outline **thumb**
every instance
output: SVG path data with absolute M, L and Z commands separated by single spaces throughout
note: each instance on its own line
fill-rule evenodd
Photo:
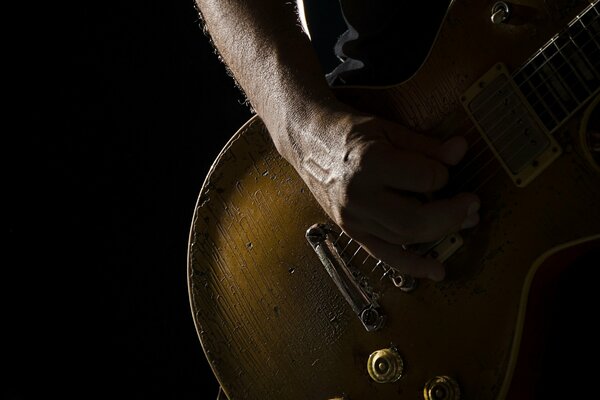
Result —
M 459 163 L 466 153 L 468 149 L 468 144 L 465 138 L 461 136 L 456 136 L 447 140 L 440 145 L 430 150 L 428 155 L 447 165 L 455 165 Z

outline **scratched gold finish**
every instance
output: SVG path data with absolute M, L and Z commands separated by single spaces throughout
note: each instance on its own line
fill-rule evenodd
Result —
M 565 152 L 525 188 L 516 187 L 490 152 L 476 144 L 477 133 L 459 103 L 460 94 L 497 62 L 503 62 L 509 70 L 515 69 L 588 4 L 559 1 L 520 1 L 533 13 L 530 22 L 494 24 L 489 22 L 490 2 L 454 1 L 426 62 L 410 80 L 388 88 L 348 88 L 336 90 L 340 98 L 363 110 L 375 112 L 435 137 L 463 134 L 473 144 L 467 159 L 480 151 L 485 162 L 472 162 L 468 190 L 476 189 L 482 201 L 480 225 L 461 234 L 465 243 L 447 261 L 447 278 L 439 284 L 423 280 L 413 292 L 403 293 L 386 280 L 378 301 L 387 318 L 382 330 L 367 333 L 328 275 L 304 236 L 306 229 L 316 223 L 331 223 L 294 170 L 279 156 L 259 118 L 253 118 L 237 132 L 216 160 L 201 189 L 191 226 L 188 255 L 188 278 L 191 307 L 200 342 L 212 369 L 230 400 L 246 399 L 319 400 L 343 396 L 353 400 L 423 399 L 424 384 L 433 376 L 448 375 L 459 381 L 462 398 L 488 400 L 504 398 L 514 370 L 523 362 L 517 355 L 521 338 L 535 345 L 523 324 L 532 268 L 542 273 L 547 266 L 537 258 L 564 243 L 586 242 L 589 247 L 600 247 L 600 175 L 580 148 L 580 112 L 555 134 Z M 390 342 L 398 345 L 407 364 L 402 377 L 394 383 L 376 384 L 369 376 L 365 365 L 373 350 L 390 347 Z

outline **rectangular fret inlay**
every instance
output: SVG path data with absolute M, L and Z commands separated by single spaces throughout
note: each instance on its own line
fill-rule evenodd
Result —
M 512 77 L 517 86 L 548 131 L 552 132 L 573 115 L 591 96 L 597 92 L 600 85 L 600 12 L 598 8 L 598 1 L 587 8 L 570 23 L 567 28 L 555 36 L 514 73 Z

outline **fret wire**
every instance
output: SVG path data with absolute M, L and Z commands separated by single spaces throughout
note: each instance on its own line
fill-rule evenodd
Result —
M 529 62 L 527 62 L 515 72 L 512 76 L 516 76 L 517 74 L 521 73 L 525 74 L 525 68 L 531 65 L 532 63 L 540 54 L 550 43 L 543 48 L 535 55 L 531 57 Z M 517 85 L 518 88 L 522 88 L 524 83 L 528 83 L 530 86 L 534 86 L 528 81 L 533 76 L 538 73 L 543 64 L 536 68 L 525 81 L 521 85 Z M 568 32 L 563 31 L 563 32 L 556 35 L 556 37 L 563 35 Z M 562 50 L 566 45 L 562 47 L 557 47 L 558 50 Z M 589 9 L 584 11 L 581 15 L 587 14 L 585 13 L 589 11 Z M 583 31 L 574 36 L 580 35 Z M 481 106 L 485 105 L 485 100 L 484 102 Z M 599 18 L 595 17 L 594 21 Z M 555 41 L 555 39 L 551 39 L 551 41 Z M 509 85 L 508 81 L 505 85 Z M 494 109 L 492 107 L 492 112 Z M 588 41 L 586 44 L 590 42 Z M 544 83 L 545 81 L 541 82 Z
M 600 79 L 600 72 L 599 72 L 594 68 L 592 63 L 588 58 L 588 57 L 583 50 L 577 43 L 572 36 L 569 35 L 569 39 L 572 44 L 577 48 L 578 53 L 582 59 L 584 66 L 586 61 L 588 65 L 584 67 L 593 75 L 595 74 L 596 78 Z M 582 21 L 581 23 L 585 30 L 586 29 Z M 589 42 L 589 41 L 585 43 L 586 44 L 590 43 Z
M 556 86 L 554 84 L 555 81 L 553 81 L 554 75 L 552 72 L 546 72 L 549 70 L 553 70 L 549 66 L 547 60 L 542 66 L 540 70 L 540 76 L 542 79 L 542 81 L 538 87 L 544 85 L 544 86 L 555 100 L 554 104 L 557 104 L 562 111 L 567 115 L 570 115 L 567 109 L 562 103 L 560 97 L 561 97 Z M 562 119 L 558 119 L 558 122 L 562 121 Z
M 487 151 L 491 151 L 488 147 L 484 147 L 480 152 L 469 160 L 466 165 L 465 165 L 457 172 L 450 178 L 450 182 L 448 183 L 454 183 L 467 168 L 471 165 L 482 155 Z M 490 161 L 488 161 L 480 168 L 482 168 L 488 165 Z M 482 138 L 480 134 L 480 139 L 479 139 L 475 142 L 478 142 Z M 535 104 L 539 104 L 537 103 L 533 104 L 532 103 L 532 108 Z M 569 116 L 565 117 L 569 119 Z M 469 131 L 473 129 L 475 128 L 471 128 Z M 473 179 L 476 175 L 476 173 L 473 177 Z M 518 151 L 522 150 L 523 149 L 519 149 Z M 517 107 L 513 107 L 513 109 L 515 108 Z
M 585 24 L 581 18 L 579 18 L 579 21 L 586 31 L 589 31 L 592 39 L 596 45 L 596 46 L 600 47 L 600 43 L 597 42 L 594 38 L 594 36 Z M 590 22 L 594 23 L 593 22 L 599 19 L 600 13 L 594 7 L 591 8 L 595 11 L 597 16 Z
M 545 47 L 544 47 L 538 51 L 535 55 L 530 58 L 530 61 L 528 61 L 513 74 L 515 75 L 519 73 L 538 57 Z M 567 31 L 563 31 L 558 34 L 552 39 L 549 41 L 556 41 L 557 38 L 568 33 Z M 578 36 L 583 32 L 587 32 L 587 27 L 584 26 L 586 30 L 586 31 L 579 32 L 576 36 Z M 534 71 L 533 72 L 534 74 L 538 72 L 539 68 L 539 67 Z M 567 45 L 565 44 L 564 46 L 558 48 L 561 50 Z M 600 18 L 598 16 L 594 18 L 594 21 Z M 598 45 L 596 41 L 594 39 L 594 42 Z M 589 34 L 591 35 L 593 41 L 593 35 Z M 589 40 L 586 44 L 590 42 Z
M 516 85 L 519 89 L 523 88 L 524 84 L 528 84 L 533 90 L 536 90 L 535 94 L 539 96 L 539 94 L 536 89 L 538 89 L 540 86 L 548 81 L 548 79 L 544 79 L 536 86 L 535 86 L 530 82 L 531 78 L 524 70 L 522 67 L 521 70 L 517 71 L 518 72 L 514 74 L 520 73 L 527 77 L 521 85 Z M 532 75 L 539 72 L 539 67 L 537 67 Z M 497 105 L 491 109 L 492 113 L 495 109 L 495 108 L 499 106 L 499 104 L 495 104 Z M 540 103 L 536 102 L 538 103 L 530 104 L 533 106 Z M 544 100 L 540 98 L 540 101 L 544 102 Z M 562 120 L 557 120 L 557 122 L 562 122 Z M 594 52 L 594 53 L 599 50 L 597 48 Z M 484 118 L 488 116 L 489 116 L 489 112 Z M 509 85 L 508 81 L 505 85 Z M 585 43 L 589 43 L 589 40 L 588 42 Z
M 542 52 L 531 59 L 525 66 L 520 69 L 514 74 L 515 76 L 519 73 L 528 76 L 522 84 L 528 83 L 531 85 L 530 81 L 532 76 L 540 72 L 542 68 L 548 64 L 556 55 L 556 54 L 560 54 L 564 57 L 561 51 L 572 42 L 568 42 L 560 48 L 557 44 L 555 40 L 552 40 L 552 42 L 557 49 L 557 53 L 553 54 L 552 56 L 548 57 L 544 55 L 547 61 L 543 63 L 534 70 L 533 73 L 529 74 L 526 73 L 525 68 L 530 65 L 536 65 L 532 63 L 541 55 L 544 53 Z M 548 79 L 544 79 L 542 83 L 548 82 Z M 520 89 L 523 85 L 517 85 Z M 580 32 L 578 35 L 582 34 Z M 586 44 L 590 42 L 588 41 Z
M 573 39 L 575 36 L 568 35 L 569 41 L 564 46 L 560 47 L 553 41 L 554 46 L 557 47 L 557 53 L 560 53 L 562 58 L 565 59 L 565 64 L 569 62 L 566 58 L 560 51 L 562 49 L 566 47 L 569 43 L 576 47 L 578 53 L 582 55 L 589 64 L 593 66 L 585 54 L 577 43 Z M 543 79 L 541 83 L 537 86 L 533 86 L 530 81 L 531 77 L 527 77 L 522 85 L 516 85 L 520 89 L 526 83 L 535 90 L 539 86 L 542 84 L 547 82 L 549 78 Z M 503 168 L 497 168 L 496 171 L 491 174 L 481 183 L 477 187 L 473 192 L 476 192 L 486 183 Z M 527 62 L 525 65 L 515 72 L 512 76 L 517 76 L 515 75 L 521 72 L 525 75 L 524 68 L 529 66 L 530 62 Z M 584 46 L 592 41 L 600 48 L 596 40 L 594 35 L 590 33 L 591 40 L 585 43 Z M 595 5 L 593 5 L 582 13 L 582 15 L 592 9 L 599 15 L 598 11 L 595 9 Z M 480 169 L 481 170 L 496 158 L 491 157 Z M 581 80 L 577 75 L 577 70 L 571 65 L 570 65 L 577 78 Z M 554 57 L 554 55 L 549 58 L 545 55 L 543 55 L 546 61 L 542 66 L 547 63 L 550 58 Z M 533 74 L 537 73 L 541 69 L 538 66 L 533 72 Z M 464 183 L 465 185 L 473 179 L 476 175 L 475 173 L 469 180 Z M 541 54 L 539 53 L 532 57 L 531 62 Z M 579 21 L 584 28 L 587 29 L 587 27 L 579 18 Z M 542 101 L 537 90 L 534 92 L 538 98 Z M 372 256 L 368 255 L 363 262 L 363 264 Z M 483 151 L 478 154 L 482 154 L 486 150 L 490 151 L 485 146 Z M 481 140 L 481 136 L 473 143 L 475 144 Z M 353 241 L 351 237 L 346 247 Z M 593 67 L 591 71 L 598 73 Z M 597 20 L 599 16 L 596 16 L 593 21 Z M 577 98 L 573 95 L 572 96 L 577 102 Z M 357 251 L 358 252 L 362 247 L 361 245 Z M 473 126 L 469 131 L 474 130 Z M 585 87 L 589 93 L 589 88 Z M 521 151 L 524 147 L 523 147 L 517 151 Z M 568 114 L 566 118 L 571 117 Z M 552 114 L 552 116 L 556 121 L 556 119 Z M 374 271 L 377 267 L 375 265 Z M 508 81 L 505 85 L 509 84 Z M 496 106 L 491 110 L 493 111 Z M 561 33 L 565 35 L 565 32 Z M 577 36 L 581 34 L 580 32 Z M 564 106 L 560 105 L 564 108 Z M 549 109 L 546 110 L 550 111 Z
M 581 84 L 588 94 L 591 94 L 592 91 L 590 89 L 587 85 L 584 77 L 582 77 L 580 72 L 571 62 L 565 55 L 561 53 L 561 56 L 563 60 L 565 60 L 566 64 L 573 70 L 577 79 Z M 580 50 L 579 49 L 578 47 L 576 53 Z M 553 44 L 557 47 L 556 43 Z M 559 51 L 560 53 L 560 50 L 556 50 Z M 570 39 L 570 34 L 569 37 Z
M 529 66 L 535 59 L 535 58 L 539 56 L 541 51 L 551 44 L 549 43 L 540 50 L 537 54 L 530 58 L 530 61 L 526 63 L 515 72 L 512 76 L 513 77 L 522 72 L 525 76 L 525 68 Z M 538 86 L 533 86 L 529 81 L 533 75 L 539 72 L 540 67 L 537 67 L 533 72 L 521 85 L 517 85 L 517 88 L 521 89 L 526 83 L 534 90 L 542 84 L 546 82 L 546 80 L 542 80 Z M 556 126 L 559 125 L 562 120 L 558 120 L 548 108 L 546 104 L 546 110 L 550 115 L 557 122 Z M 492 107 L 490 112 L 484 116 L 484 118 L 488 116 L 496 109 L 500 104 L 497 103 L 494 107 Z M 480 109 L 486 102 L 491 100 L 491 97 L 487 99 L 480 105 Z M 539 93 L 533 93 L 536 94 L 540 101 L 544 103 L 544 100 L 540 98 Z M 563 49 L 569 42 L 562 47 L 557 46 L 558 50 Z M 567 32 L 563 32 L 559 34 L 556 36 L 563 35 Z M 580 15 L 584 15 L 589 9 L 585 11 Z M 508 81 L 503 87 L 510 84 Z M 583 31 L 572 37 L 580 35 Z M 591 41 L 587 41 L 584 45 L 588 44 Z M 535 105 L 540 104 L 539 100 Z M 595 17 L 594 21 L 599 18 Z M 552 41 L 556 41 L 553 38 Z
M 557 126 L 565 120 L 569 118 L 573 113 L 574 112 L 569 112 L 567 116 L 561 120 L 559 120 Z M 535 107 L 539 102 L 537 103 L 530 103 L 532 107 Z M 594 53 L 598 51 L 600 51 L 600 49 L 596 49 L 596 50 Z M 588 97 L 589 99 L 589 94 L 586 98 L 586 101 Z M 542 99 L 540 99 L 540 101 L 545 101 Z M 592 92 L 591 92 L 590 95 L 594 93 Z M 539 86 L 535 87 L 536 88 L 540 87 Z M 542 82 L 545 83 L 545 82 L 546 81 Z M 568 76 L 570 75 L 565 75 Z M 581 104 L 583 103 L 578 103 Z M 597 90 L 596 88 L 595 90 Z M 576 107 L 575 109 L 577 109 Z M 551 129 L 550 131 L 552 131 Z
M 575 37 L 581 35 L 582 32 L 587 32 L 587 27 L 582 22 L 582 24 L 586 30 L 586 31 L 579 32 L 578 34 L 573 36 L 569 35 L 568 34 L 569 42 L 566 43 L 572 43 L 578 49 L 579 53 L 584 54 L 585 54 L 581 49 L 580 47 L 574 40 Z M 515 76 L 519 73 L 523 73 L 525 76 L 525 68 L 530 65 L 530 62 L 527 62 L 514 73 L 513 76 Z M 495 172 L 490 175 L 490 177 L 486 178 L 486 180 L 479 185 L 475 190 L 476 191 L 486 183 L 493 176 L 500 170 L 503 168 L 498 168 Z M 526 82 L 529 86 L 533 87 L 533 86 L 530 81 L 529 83 L 529 78 L 528 78 L 520 85 L 516 85 L 520 89 Z M 480 169 L 481 170 L 482 169 L 491 163 L 495 158 L 492 157 L 486 162 L 484 164 Z M 594 39 L 594 34 L 593 36 L 590 32 L 590 37 L 592 37 L 592 39 L 588 40 L 585 44 L 581 45 L 584 46 L 591 42 L 593 40 L 597 45 L 597 43 Z M 474 174 L 474 175 L 461 185 L 461 187 L 463 187 L 473 179 L 477 174 Z M 483 153 L 485 152 L 485 147 L 484 150 L 478 153 L 470 162 L 471 163 Z M 586 10 L 583 11 L 581 15 L 585 15 L 592 8 L 596 5 L 593 5 L 593 7 L 591 6 Z M 451 181 L 455 181 L 457 176 L 463 171 L 467 169 L 466 168 L 465 166 L 457 175 L 454 175 L 454 179 L 451 179 Z M 567 45 L 560 47 L 555 43 L 553 43 L 557 48 L 558 52 L 559 51 Z M 530 60 L 532 61 L 539 55 L 539 51 L 538 54 L 534 55 Z M 489 114 L 494 111 L 495 107 L 499 106 L 497 105 L 487 114 Z M 593 66 L 586 56 L 585 55 L 586 60 L 591 65 Z M 598 16 L 597 16 L 592 20 L 595 21 L 598 19 Z M 600 15 L 596 9 L 593 10 L 597 13 L 596 14 Z M 533 73 L 535 74 L 539 68 L 539 66 Z M 536 90 L 535 94 L 539 97 L 539 95 Z M 563 35 L 569 32 L 562 32 Z M 540 98 L 539 100 L 543 102 L 543 99 Z M 555 42 L 554 38 L 551 42 Z M 598 49 L 595 49 L 594 52 L 595 53 Z M 570 118 L 569 114 L 566 118 Z M 473 129 L 474 129 L 474 127 L 470 129 L 469 130 L 469 131 Z M 508 81 L 505 85 L 510 83 Z M 593 68 L 592 71 L 596 72 Z M 542 81 L 543 84 L 546 81 Z M 532 107 L 536 105 L 532 104 Z M 551 116 L 554 118 L 553 114 Z M 540 102 L 536 103 L 537 104 Z M 477 142 L 479 141 L 478 139 Z
M 485 150 L 480 151 L 474 158 L 470 160 L 468 164 L 471 164 L 485 152 L 486 150 L 491 151 L 490 149 L 486 148 L 483 149 Z M 487 166 L 491 162 L 496 158 L 492 157 L 482 165 L 479 169 L 480 170 Z M 466 169 L 466 166 L 464 169 L 460 171 L 451 178 L 451 182 L 453 182 L 457 180 L 460 174 L 460 173 Z M 476 173 L 464 183 L 466 184 L 461 186 L 462 187 L 463 187 L 474 178 L 478 175 Z M 527 146 L 524 146 L 517 150 L 517 152 L 518 152 L 524 149 Z M 500 153 L 504 150 L 506 150 L 506 146 L 499 150 Z M 512 143 L 512 139 L 509 143 L 509 144 Z M 517 107 L 512 107 L 515 108 Z
M 571 71 L 579 81 L 579 77 L 576 70 L 574 69 L 561 51 L 560 50 L 556 53 L 559 54 L 564 61 L 559 67 L 554 66 L 550 61 L 546 55 L 542 51 L 542 54 L 547 61 L 549 67 L 554 73 L 563 88 L 568 92 L 571 97 L 577 104 L 576 108 L 581 103 L 578 97 L 571 88 L 571 85 L 567 84 L 565 78 L 571 75 Z M 568 72 L 566 74 L 562 74 L 559 72 L 559 68 L 564 67 L 568 67 Z M 567 115 L 571 112 L 567 110 Z
M 533 65 L 532 63 L 539 54 L 539 52 L 535 56 L 531 58 L 529 62 L 528 62 L 522 67 L 518 70 L 511 76 L 516 76 L 519 72 L 527 76 L 527 77 L 521 85 L 517 85 L 517 88 L 521 89 L 525 83 L 530 85 L 534 90 L 540 86 L 534 86 L 530 81 L 532 76 L 539 73 L 541 66 L 535 68 L 531 74 L 526 74 L 524 69 L 528 66 Z M 491 96 L 490 98 L 486 100 L 480 105 L 482 106 L 488 101 L 492 100 Z M 491 108 L 492 113 L 499 104 L 496 103 L 496 106 Z M 553 118 L 558 122 L 560 121 L 552 115 Z M 546 80 L 542 80 L 541 84 L 546 82 Z M 506 82 L 505 86 L 510 84 L 510 82 Z M 489 112 L 484 118 L 490 114 Z
M 560 87 L 553 86 L 555 85 L 560 85 L 566 91 L 577 104 L 577 105 L 581 104 L 576 95 L 572 91 L 569 86 L 564 79 L 568 74 L 561 75 L 557 68 L 554 67 L 551 62 L 547 62 L 548 69 L 551 71 L 548 78 L 551 84 L 557 92 L 560 92 Z M 557 100 L 561 101 L 559 104 L 569 116 L 570 112 L 564 104 L 563 104 L 561 99 L 557 97 Z M 560 67 L 567 65 L 569 63 L 563 63 Z M 556 80 L 552 81 L 552 77 L 556 77 Z M 556 94 L 561 97 L 560 93 Z M 560 50 L 558 53 L 560 54 Z M 546 56 L 543 57 L 546 58 Z
M 585 21 L 587 16 L 588 15 L 592 15 L 591 13 L 587 14 L 581 16 L 578 20 L 569 25 L 569 29 L 573 27 L 574 25 L 579 24 L 581 28 L 581 32 L 586 32 L 586 38 L 590 38 L 588 42 L 593 42 L 596 48 L 600 47 L 600 45 L 596 39 L 599 29 L 597 23 L 600 17 L 600 14 L 596 13 L 596 16 L 592 17 L 589 21 Z M 594 64 L 592 60 L 588 60 L 591 68 L 594 69 Z M 581 52 L 585 55 L 586 51 L 581 47 Z M 577 41 L 573 40 L 574 38 L 569 37 L 571 41 L 575 42 L 577 45 Z
M 535 105 L 539 104 L 543 106 L 547 114 L 553 119 L 555 124 L 559 124 L 559 120 L 555 113 L 549 106 L 547 102 L 548 99 L 542 96 L 537 89 L 546 81 L 542 80 L 540 84 L 535 87 L 528 74 L 526 74 L 524 70 L 522 73 L 526 78 L 521 86 L 518 87 L 534 110 L 535 110 Z M 538 99 L 535 103 L 530 100 L 529 99 L 525 92 L 525 84 L 529 85 L 530 93 Z

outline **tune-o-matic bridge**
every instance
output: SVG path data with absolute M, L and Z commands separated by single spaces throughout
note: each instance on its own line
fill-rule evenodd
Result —
M 382 274 L 381 279 L 389 278 L 395 287 L 404 292 L 410 292 L 416 288 L 417 282 L 415 278 L 407 274 L 403 273 L 381 261 L 373 258 L 358 244 L 342 232 L 337 232 L 329 226 L 324 224 L 315 224 L 306 231 L 306 238 L 318 256 L 326 270 L 367 331 L 375 331 L 383 325 L 384 317 L 377 301 L 380 296 L 369 283 L 368 278 L 353 264 L 353 260 L 362 259 L 362 264 L 366 264 L 373 268 L 372 272 L 379 270 Z M 425 257 L 431 257 L 443 262 L 462 246 L 463 242 L 462 238 L 457 232 L 435 242 L 403 246 L 404 249 Z
M 306 233 L 306 238 L 319 257 L 326 270 L 367 331 L 374 331 L 381 328 L 385 319 L 376 300 L 377 295 L 372 290 L 361 276 L 360 272 L 352 267 L 344 261 L 335 247 L 332 234 L 333 232 L 329 227 L 323 224 L 315 224 L 308 229 Z

